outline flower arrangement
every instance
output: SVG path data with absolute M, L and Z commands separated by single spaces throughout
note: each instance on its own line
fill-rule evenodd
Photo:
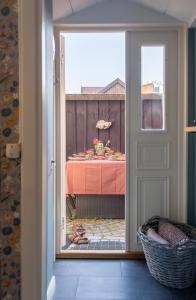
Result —
M 107 153 L 111 151 L 111 144 L 110 140 L 107 140 L 106 144 L 105 142 L 105 146 L 98 138 L 94 137 L 96 138 L 93 138 L 93 143 L 96 154 L 100 155 L 104 155 L 105 153 L 106 151 Z
M 102 150 L 103 152 L 103 143 L 101 143 L 101 141 L 97 138 L 93 138 L 93 143 L 96 154 L 100 154 L 101 152 Z
M 98 144 L 100 142 L 98 138 L 94 137 L 93 140 L 93 144 L 94 146 Z
M 77 154 L 72 154 L 72 156 L 69 156 L 68 159 L 74 161 L 96 160 L 100 160 L 119 161 L 125 161 L 125 154 L 122 153 L 118 151 L 116 153 L 111 147 L 111 143 L 108 139 L 106 143 L 104 143 L 96 137 L 94 137 L 92 141 L 93 147 L 84 151 L 85 152 L 80 152 Z

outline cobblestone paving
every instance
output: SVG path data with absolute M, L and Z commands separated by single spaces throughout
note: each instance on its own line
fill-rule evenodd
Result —
M 124 219 L 79 219 L 71 220 L 67 218 L 66 230 L 68 235 L 72 233 L 72 227 L 74 223 L 81 223 L 85 229 L 86 231 L 85 237 L 87 237 L 90 241 L 90 245 L 86 246 L 88 250 L 92 249 L 96 250 L 97 249 L 104 249 L 102 248 L 103 246 L 105 250 L 106 244 L 109 249 L 113 248 L 116 249 L 122 249 L 124 248 L 125 238 L 125 223 Z M 72 244 L 67 248 L 72 249 L 77 248 Z M 84 245 L 79 248 L 84 249 Z M 105 243 L 108 242 L 110 243 Z M 93 244 L 93 249 L 92 247 Z

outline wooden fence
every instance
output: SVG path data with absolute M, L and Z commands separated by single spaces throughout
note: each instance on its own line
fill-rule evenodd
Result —
M 66 97 L 66 155 L 67 157 L 75 153 L 83 151 L 92 147 L 92 141 L 95 136 L 104 143 L 109 139 L 111 140 L 111 145 L 113 150 L 118 151 L 125 152 L 125 95 L 109 94 L 68 94 Z M 158 99 L 148 98 L 143 101 L 143 120 L 142 118 L 143 128 L 162 128 L 162 107 L 160 97 Z M 100 130 L 96 129 L 96 122 L 101 119 L 112 122 L 112 126 L 108 129 L 104 130 Z
M 104 143 L 109 139 L 111 140 L 111 144 L 113 149 L 117 151 L 125 152 L 125 105 L 124 96 L 119 99 L 119 95 L 104 95 L 104 99 L 100 99 L 100 95 L 66 95 L 66 148 L 67 156 L 93 147 L 92 142 L 94 137 L 96 137 Z M 96 125 L 97 121 L 101 119 L 112 122 L 112 126 L 108 129 L 104 130 L 100 130 L 96 129 Z

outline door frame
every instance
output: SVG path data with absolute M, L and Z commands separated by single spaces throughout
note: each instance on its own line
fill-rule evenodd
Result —
M 186 222 L 187 218 L 187 176 L 186 178 L 187 170 L 187 164 L 186 160 L 187 154 L 187 140 L 184 128 L 186 124 L 187 114 L 187 54 L 187 47 L 186 43 L 187 37 L 187 26 L 183 25 L 175 26 L 169 26 L 157 24 L 153 24 L 153 26 L 149 26 L 149 24 L 141 24 L 141 26 L 136 26 L 129 24 L 124 25 L 124 26 L 116 24 L 107 26 L 103 25 L 73 25 L 69 26 L 65 25 L 54 25 L 55 31 L 55 35 L 59 35 L 63 33 L 75 32 L 79 33 L 92 32 L 94 33 L 99 32 L 116 32 L 137 31 L 141 32 L 163 31 L 176 31 L 178 35 L 178 97 L 179 101 L 178 112 L 178 156 L 179 172 L 180 174 L 178 178 L 178 195 L 180 196 L 178 200 L 178 221 Z M 126 189 L 125 206 L 126 234 L 126 250 L 119 253 L 112 251 L 106 251 L 102 252 L 98 251 L 91 251 L 90 255 L 85 251 L 74 251 L 74 253 L 70 251 L 62 251 L 58 244 L 56 250 L 57 257 L 66 257 L 64 258 L 73 257 L 105 257 L 123 257 L 138 258 L 142 253 L 130 251 L 130 235 L 131 231 L 130 224 L 130 200 L 130 192 L 128 188 Z M 60 102 L 59 91 L 56 91 L 57 98 L 56 99 L 56 115 L 58 121 L 60 117 Z M 58 146 L 63 143 L 57 138 L 61 138 L 64 134 L 65 137 L 65 130 L 58 127 L 59 132 L 56 140 L 57 152 L 59 151 Z M 60 207 L 58 198 L 56 196 L 56 220 L 59 220 L 60 216 Z M 128 160 L 126 163 L 126 179 L 130 173 L 130 164 Z M 129 139 L 128 128 L 128 120 L 126 120 L 126 138 Z M 57 174 L 60 173 L 60 169 L 58 172 L 58 167 L 60 164 L 59 157 L 56 157 L 57 163 Z M 59 234 L 58 229 L 56 226 L 56 238 Z M 55 88 L 59 89 L 60 88 L 57 84 Z M 63 180 L 61 177 L 56 180 Z M 129 105 L 128 101 L 125 106 Z
M 66 153 L 65 152 L 65 130 L 66 132 L 65 125 L 66 125 L 65 120 L 65 100 L 64 102 L 65 97 L 63 93 L 64 85 L 64 81 L 62 85 L 62 80 L 64 80 L 64 69 L 62 73 L 61 67 L 62 63 L 62 58 L 64 61 L 64 57 L 61 57 L 62 53 L 61 52 L 61 40 L 60 35 L 54 28 L 55 53 L 55 64 L 54 68 L 55 72 L 54 85 L 54 95 L 55 99 L 54 103 L 55 107 L 55 115 L 54 113 L 55 119 L 55 150 L 56 172 L 56 188 L 55 190 L 56 194 L 55 196 L 56 200 L 55 207 L 56 213 L 54 225 L 55 224 L 54 232 L 55 230 L 55 243 L 56 247 L 55 254 L 61 252 L 61 247 L 60 247 L 62 239 L 62 234 L 61 230 L 65 231 L 64 230 L 65 224 L 65 220 L 61 217 L 62 203 L 63 199 L 65 196 L 65 180 L 62 179 L 65 178 L 65 166 L 64 162 Z M 62 229 L 57 231 L 56 228 Z M 61 129 L 64 128 L 64 130 Z
M 45 40 L 45 23 L 44 23 L 46 4 L 51 5 L 53 0 L 30 1 L 32 0 L 19 0 L 18 20 L 19 42 L 19 97 L 20 101 L 19 124 L 19 129 L 21 148 L 21 245 L 21 300 L 37 300 L 46 299 L 48 287 L 46 281 L 47 264 L 46 257 L 46 204 L 47 163 L 45 160 L 45 152 L 47 148 L 47 143 L 44 131 L 45 125 L 44 105 L 45 87 Z

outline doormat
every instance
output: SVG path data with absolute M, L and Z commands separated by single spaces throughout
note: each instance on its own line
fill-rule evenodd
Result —
M 88 244 L 75 244 L 68 242 L 63 248 L 63 250 L 125 250 L 125 242 L 118 241 L 114 241 L 113 240 L 109 241 L 100 241 L 94 242 L 96 241 L 91 242 Z

